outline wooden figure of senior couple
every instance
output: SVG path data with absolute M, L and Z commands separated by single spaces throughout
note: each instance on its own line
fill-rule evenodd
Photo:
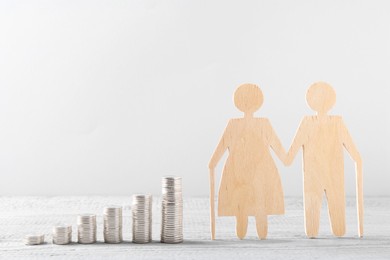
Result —
M 345 200 L 343 147 L 347 150 L 356 164 L 356 183 L 359 238 L 363 236 L 363 199 L 362 176 L 362 161 L 358 151 L 341 117 L 326 114 L 336 102 L 336 94 L 332 87 L 326 83 L 320 82 L 311 85 L 306 94 L 307 104 L 318 114 L 309 116 L 305 116 L 301 122 L 289 151 L 286 153 L 267 118 L 257 118 L 253 115 L 261 106 L 263 102 L 263 94 L 259 87 L 253 84 L 244 84 L 239 86 L 234 94 L 234 105 L 245 114 L 242 118 L 234 118 L 229 121 L 221 139 L 209 163 L 210 179 L 211 237 L 215 240 L 215 219 L 214 198 L 215 176 L 214 170 L 217 164 L 227 149 L 229 154 L 223 169 L 218 196 L 218 216 L 234 216 L 236 220 L 236 234 L 242 240 L 246 235 L 249 216 L 255 216 L 257 233 L 260 239 L 266 239 L 268 227 L 267 220 L 268 215 L 284 214 L 284 200 L 283 191 L 279 174 L 270 152 L 270 147 L 285 165 L 290 165 L 301 147 L 303 152 L 304 208 L 305 231 L 308 238 L 314 238 L 318 235 L 320 215 L 323 194 L 325 193 L 327 201 L 332 232 L 336 236 L 343 236 L 345 232 Z

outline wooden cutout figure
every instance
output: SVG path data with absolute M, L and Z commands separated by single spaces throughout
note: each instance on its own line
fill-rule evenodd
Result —
M 341 117 L 326 115 L 335 103 L 336 99 L 336 94 L 331 86 L 323 82 L 319 82 L 312 85 L 308 90 L 306 96 L 307 103 L 313 110 L 317 112 L 317 115 L 304 117 L 299 127 L 288 154 L 286 163 L 291 164 L 299 149 L 302 147 L 303 153 L 304 202 L 305 230 L 308 237 L 313 238 L 318 235 L 320 220 L 320 213 L 323 195 L 325 193 L 328 204 L 328 210 L 332 231 L 335 236 L 343 236 L 345 233 L 345 206 L 344 173 L 344 163 L 343 146 L 347 150 L 352 158 L 356 163 L 356 184 L 358 216 L 358 228 L 359 236 L 363 237 L 363 206 L 362 161 L 359 153 Z
M 236 234 L 241 240 L 245 237 L 247 230 L 248 216 L 255 216 L 257 232 L 259 239 L 266 239 L 268 228 L 267 219 L 268 215 L 284 214 L 284 197 L 279 174 L 270 152 L 270 147 L 283 162 L 286 158 L 286 153 L 267 118 L 256 118 L 252 115 L 260 108 L 263 102 L 263 94 L 259 87 L 253 84 L 243 84 L 235 91 L 234 102 L 237 108 L 244 113 L 244 117 L 230 120 L 216 149 L 209 164 L 211 189 L 210 203 L 211 207 L 211 223 L 212 239 L 215 239 L 214 182 L 214 169 L 227 149 L 229 154 L 223 170 L 218 197 L 218 216 L 236 216 Z

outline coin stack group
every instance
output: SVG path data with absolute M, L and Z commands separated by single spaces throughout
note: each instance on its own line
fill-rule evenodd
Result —
M 182 184 L 181 177 L 168 176 L 162 178 L 162 215 L 161 238 L 161 242 L 166 243 L 179 243 L 183 242 L 183 209 L 182 188 Z
M 61 245 L 65 245 L 71 243 L 72 239 L 72 226 L 70 225 L 66 225 L 64 226 L 54 226 L 53 229 L 52 240 L 53 244 Z
M 147 243 L 151 242 L 152 238 L 152 196 L 149 194 L 137 194 L 133 195 L 132 202 L 132 210 L 133 226 L 132 224 L 133 232 L 133 243 Z
M 39 245 L 44 243 L 44 235 L 26 235 L 24 239 L 24 244 L 27 245 Z
M 104 209 L 103 215 L 104 225 L 104 233 L 103 231 L 104 239 L 105 243 L 120 243 L 123 241 L 122 234 L 122 207 L 118 206 L 110 206 L 105 208 Z
M 77 222 L 78 226 L 78 243 L 85 244 L 91 244 L 96 242 L 96 215 L 92 214 L 83 214 L 78 216 Z

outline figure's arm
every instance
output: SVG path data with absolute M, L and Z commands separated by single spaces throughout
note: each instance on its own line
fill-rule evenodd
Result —
M 299 126 L 293 141 L 288 152 L 286 157 L 286 161 L 285 165 L 291 165 L 296 155 L 300 149 L 305 143 L 308 137 L 308 130 L 306 126 L 306 119 L 304 118 L 301 122 Z
M 350 135 L 348 130 L 343 122 L 341 120 L 341 127 L 342 133 L 341 131 L 342 137 L 342 141 L 344 146 L 350 155 L 352 159 L 357 163 L 355 164 L 361 164 L 362 162 L 360 154 L 357 149 L 357 148 L 354 143 L 351 136 Z
M 287 153 L 286 152 L 280 141 L 280 140 L 277 136 L 269 121 L 267 119 L 268 127 L 268 134 L 267 136 L 270 147 L 274 150 L 275 153 L 284 164 L 286 164 Z
M 342 141 L 344 146 L 352 158 L 355 162 L 356 180 L 357 205 L 358 217 L 358 233 L 359 237 L 363 237 L 363 181 L 362 164 L 362 160 L 360 154 L 357 149 L 350 135 L 348 130 L 343 122 L 341 120 L 341 127 Z
M 223 155 L 228 148 L 228 143 L 229 137 L 228 139 L 230 124 L 231 124 L 230 121 L 226 128 L 223 135 L 220 140 L 215 150 L 209 163 L 209 169 L 213 170 L 216 166 Z

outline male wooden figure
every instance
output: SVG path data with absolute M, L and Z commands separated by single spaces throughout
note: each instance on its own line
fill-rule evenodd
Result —
M 284 214 L 284 203 L 283 192 L 277 168 L 270 153 L 270 147 L 274 150 L 276 154 L 283 162 L 286 158 L 286 153 L 267 118 L 256 118 L 252 115 L 260 108 L 263 102 L 263 96 L 260 88 L 253 84 L 244 84 L 239 86 L 234 95 L 234 102 L 237 108 L 244 113 L 244 117 L 230 120 L 209 164 L 210 172 L 210 194 L 212 240 L 215 238 L 214 193 L 214 169 L 220 159 L 228 149 L 229 154 L 222 175 L 218 199 L 218 216 L 236 216 L 236 234 L 241 240 L 245 237 L 247 230 L 248 216 L 255 216 L 258 238 L 265 239 L 267 235 L 267 216 L 273 214 Z
M 328 204 L 328 208 L 332 231 L 335 236 L 343 236 L 345 233 L 345 205 L 344 172 L 343 147 L 344 146 L 356 164 L 356 183 L 358 214 L 358 228 L 359 236 L 363 237 L 363 206 L 362 161 L 359 153 L 353 142 L 349 133 L 340 116 L 331 116 L 326 114 L 336 102 L 336 94 L 331 86 L 323 82 L 319 82 L 312 85 L 308 90 L 306 96 L 307 102 L 310 107 L 318 113 L 314 116 L 307 116 L 302 120 L 287 156 L 287 164 L 290 164 L 300 148 L 302 147 L 303 151 L 303 163 L 305 222 L 305 230 L 308 237 L 313 238 L 318 235 L 320 214 L 322 198 L 325 191 Z

